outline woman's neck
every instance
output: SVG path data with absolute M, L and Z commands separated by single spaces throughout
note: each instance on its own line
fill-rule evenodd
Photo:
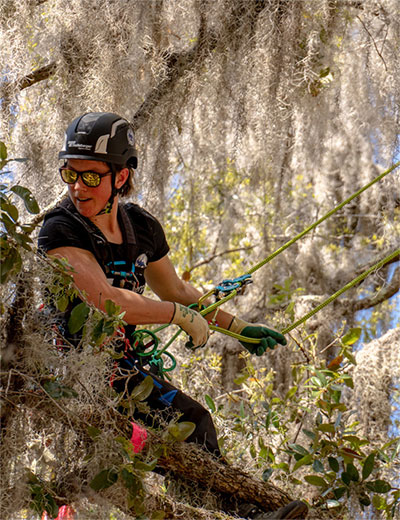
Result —
M 97 215 L 89 219 L 102 231 L 102 232 L 109 242 L 119 244 L 123 242 L 123 237 L 121 228 L 118 219 L 118 200 L 115 198 L 111 212 L 106 214 Z

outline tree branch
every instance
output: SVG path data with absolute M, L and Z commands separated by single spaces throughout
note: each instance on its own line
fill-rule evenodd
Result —
M 360 300 L 353 302 L 346 300 L 346 302 L 341 302 L 348 307 L 350 305 L 354 312 L 367 309 L 375 306 L 387 300 L 396 294 L 399 290 L 400 271 L 400 267 L 397 267 L 393 275 L 391 282 L 385 287 L 380 290 L 377 294 L 370 298 L 364 298 Z
M 26 88 L 30 87 L 39 82 L 47 79 L 51 77 L 56 71 L 58 65 L 54 62 L 37 69 L 29 74 L 18 79 L 14 81 L 8 82 L 3 82 L 2 89 L 6 94 L 11 92 L 16 89 L 20 91 Z
M 157 433 L 147 430 L 148 437 L 145 449 L 152 453 L 161 447 L 162 454 L 158 459 L 158 466 L 167 471 L 178 475 L 186 480 L 200 483 L 202 487 L 217 493 L 231 495 L 240 501 L 259 505 L 264 510 L 275 510 L 291 501 L 291 497 L 286 492 L 271 484 L 258 479 L 246 473 L 239 468 L 225 464 L 195 444 L 183 442 L 166 442 Z M 87 434 L 88 424 L 101 430 L 103 424 L 100 416 L 92 410 L 90 412 L 81 408 L 75 412 L 65 407 L 65 413 L 54 412 L 54 404 L 44 392 L 26 394 L 22 389 L 16 394 L 10 393 L 8 399 L 14 400 L 14 406 L 31 408 L 40 413 L 76 432 L 80 432 L 88 437 L 88 442 L 93 442 Z M 132 429 L 130 419 L 111 407 L 107 412 L 107 418 L 113 422 L 116 437 L 122 434 L 125 438 L 130 439 Z M 61 496 L 65 494 L 62 490 L 57 490 L 57 494 Z M 122 504 L 116 504 L 119 508 Z

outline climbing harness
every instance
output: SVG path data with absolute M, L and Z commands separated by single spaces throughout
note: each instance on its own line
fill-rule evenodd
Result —
M 246 286 L 252 283 L 251 275 L 331 216 L 373 185 L 378 182 L 400 165 L 400 160 L 370 182 L 312 224 L 260 262 L 252 267 L 248 272 L 236 278 L 224 280 L 200 298 L 198 302 L 189 306 L 199 308 L 202 316 L 209 314 L 234 297 L 243 292 Z M 139 356 L 147 357 L 146 361 L 149 365 L 157 368 L 161 377 L 167 372 L 172 371 L 176 365 L 176 359 L 166 350 L 180 334 L 182 330 L 177 331 L 162 349 L 158 350 L 159 341 L 156 334 L 170 325 L 165 324 L 152 331 L 144 329 L 136 331 L 133 335 L 134 343 L 138 348 L 137 352 Z M 280 332 L 286 334 L 302 324 L 349 289 L 357 285 L 369 275 L 400 255 L 399 248 L 348 283 L 304 316 Z M 234 338 L 243 342 L 257 344 L 261 340 L 254 338 L 249 338 L 222 328 L 210 323 L 209 328 Z M 162 355 L 166 355 L 171 360 L 171 365 L 166 369 L 162 360 Z M 203 303 L 214 295 L 216 302 L 205 307 Z M 149 342 L 145 345 L 145 338 L 150 338 Z

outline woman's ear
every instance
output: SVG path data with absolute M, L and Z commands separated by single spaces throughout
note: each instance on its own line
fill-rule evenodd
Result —
M 116 174 L 115 186 L 117 189 L 121 188 L 125 183 L 126 182 L 129 175 L 129 169 L 127 168 L 123 168 Z

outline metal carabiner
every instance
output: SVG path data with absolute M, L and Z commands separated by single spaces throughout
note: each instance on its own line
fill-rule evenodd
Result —
M 229 279 L 223 280 L 220 284 L 215 287 L 215 292 L 229 293 L 236 289 L 241 288 L 248 284 L 252 283 L 251 276 L 250 274 L 245 274 L 241 276 L 234 279 Z

